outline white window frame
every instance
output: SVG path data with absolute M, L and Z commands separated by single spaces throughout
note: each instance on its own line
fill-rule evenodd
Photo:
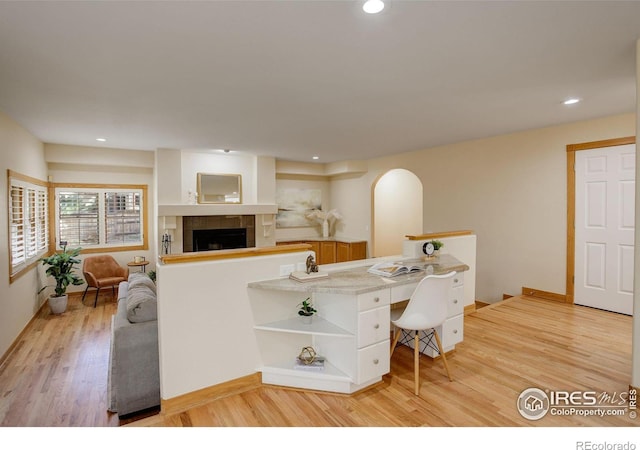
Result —
M 93 245 L 69 243 L 69 247 L 81 247 L 84 253 L 106 249 L 113 251 L 123 251 L 143 249 L 147 249 L 148 247 L 146 236 L 146 206 L 147 199 L 146 197 L 147 189 L 146 185 L 104 185 L 54 184 L 55 202 L 55 225 L 56 249 L 61 249 L 60 242 L 60 203 L 59 198 L 61 192 L 70 192 L 93 193 L 98 194 L 98 243 Z M 140 239 L 136 241 L 125 243 L 121 242 L 108 244 L 106 241 L 107 237 L 106 224 L 106 216 L 107 206 L 105 200 L 105 193 L 135 193 L 139 195 L 140 202 L 139 209 L 140 231 Z
M 29 269 L 37 264 L 40 258 L 49 252 L 50 225 L 49 202 L 49 186 L 48 182 L 36 179 L 8 170 L 7 175 L 9 254 L 9 277 L 11 283 Z M 22 191 L 19 205 L 15 203 L 13 194 L 15 190 Z

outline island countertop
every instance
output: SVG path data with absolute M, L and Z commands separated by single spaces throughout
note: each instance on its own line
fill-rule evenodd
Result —
M 392 277 L 385 277 L 372 274 L 367 271 L 370 266 L 383 260 L 365 260 L 362 265 L 341 270 L 327 270 L 328 277 L 312 281 L 300 282 L 287 278 L 280 278 L 262 281 L 256 281 L 248 284 L 248 288 L 272 290 L 303 292 L 313 293 L 311 292 L 355 295 L 389 287 L 413 283 L 430 274 L 444 274 L 452 271 L 461 272 L 468 270 L 468 266 L 451 255 L 444 254 L 434 258 L 424 259 L 415 259 L 409 258 L 405 259 L 401 256 L 386 261 L 398 262 L 407 265 L 415 265 L 424 267 L 423 271 Z M 324 271 L 321 265 L 320 271 Z

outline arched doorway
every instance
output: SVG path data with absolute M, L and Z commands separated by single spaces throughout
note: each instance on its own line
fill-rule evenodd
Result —
M 372 222 L 373 226 L 372 241 L 372 256 L 376 257 L 397 255 L 402 254 L 402 243 L 407 235 L 415 235 L 423 233 L 423 186 L 419 178 L 413 173 L 404 169 L 394 169 L 385 173 L 373 184 Z

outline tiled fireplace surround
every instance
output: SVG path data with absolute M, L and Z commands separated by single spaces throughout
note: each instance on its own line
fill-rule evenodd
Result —
M 182 216 L 183 234 L 183 252 L 193 252 L 193 230 L 199 230 L 223 229 L 236 228 L 246 228 L 247 234 L 247 248 L 255 247 L 255 215 L 211 215 L 207 216 Z

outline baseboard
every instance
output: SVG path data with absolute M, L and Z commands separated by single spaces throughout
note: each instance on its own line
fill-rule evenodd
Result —
M 471 304 L 464 307 L 464 315 L 467 315 L 476 312 L 476 303 Z
M 258 371 L 257 373 L 212 386 L 196 391 L 166 400 L 161 399 L 161 414 L 175 414 L 195 407 L 202 404 L 218 399 L 255 389 L 261 386 L 261 375 Z
M 559 294 L 540 290 L 527 287 L 522 287 L 522 295 L 532 297 L 538 298 L 560 302 L 565 303 L 567 302 L 567 296 L 564 294 Z
M 508 294 L 503 294 L 503 300 L 505 300 L 513 297 L 512 295 Z

